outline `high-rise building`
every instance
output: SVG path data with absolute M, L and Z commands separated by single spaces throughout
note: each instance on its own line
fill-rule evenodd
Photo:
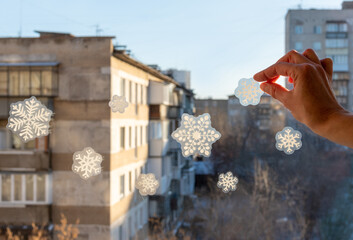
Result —
M 150 122 L 150 102 L 164 105 L 183 106 L 183 100 L 174 101 L 174 91 L 180 91 L 192 99 L 192 93 L 170 77 L 130 57 L 125 51 L 114 48 L 111 37 L 78 37 L 62 33 L 39 32 L 40 38 L 0 38 L 0 46 L 2 50 L 0 56 L 0 226 L 9 226 L 13 229 L 19 228 L 28 229 L 32 223 L 41 224 L 60 224 L 61 213 L 65 215 L 70 223 L 74 223 L 79 219 L 80 239 L 146 239 L 148 235 L 149 201 L 148 197 L 142 197 L 135 188 L 135 181 L 140 173 L 153 172 L 161 183 L 161 193 L 169 192 L 170 186 L 165 184 L 164 173 L 175 160 L 175 155 L 169 155 L 169 162 L 166 161 L 165 152 L 159 152 L 160 158 L 158 164 L 148 163 L 152 151 L 156 152 L 155 148 L 164 146 L 154 142 L 155 134 L 163 137 L 163 143 L 172 129 L 180 116 L 175 116 L 174 125 L 162 124 L 164 129 L 158 128 L 158 123 Z M 34 96 L 55 113 L 51 121 L 50 135 L 25 143 L 6 128 L 11 103 L 22 100 Z M 71 170 L 74 152 L 81 151 L 86 147 L 90 147 L 103 156 L 102 173 L 87 180 L 83 180 Z M 113 113 L 107 104 L 113 95 L 124 95 L 129 104 L 124 113 Z M 155 85 L 165 87 L 171 91 L 156 92 L 151 95 Z
M 353 31 L 353 1 L 347 1 L 342 3 L 342 9 L 333 10 L 321 9 L 292 9 L 287 12 L 285 27 L 286 31 L 285 42 L 286 53 L 292 49 L 302 52 L 309 47 L 315 50 L 320 58 L 330 57 L 333 61 L 333 88 L 336 96 L 340 104 L 344 107 L 352 111 L 353 107 L 353 39 L 352 35 Z M 287 83 L 287 87 L 292 88 L 291 84 Z

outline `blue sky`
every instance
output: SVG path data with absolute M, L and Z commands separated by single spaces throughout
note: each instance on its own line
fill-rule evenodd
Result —
M 190 70 L 192 75 L 192 86 L 198 97 L 225 98 L 233 92 L 239 79 L 250 76 L 271 64 L 284 54 L 284 18 L 288 9 L 298 8 L 298 4 L 302 4 L 302 8 L 340 8 L 342 0 L 246 0 L 242 1 L 234 0 L 211 1 L 207 0 L 183 0 L 173 1 L 151 0 L 147 1 L 137 0 L 133 1 L 109 0 L 94 1 L 90 0 L 62 0 L 58 1 L 50 0 L 13 0 L 2 2 L 2 12 L 0 16 L 0 37 L 18 36 L 22 25 L 21 36 L 26 37 L 37 36 L 33 30 L 69 32 L 78 36 L 96 35 L 96 24 L 102 29 L 101 35 L 116 36 L 116 42 L 122 45 L 127 45 L 137 59 L 147 64 L 158 64 L 162 69 L 173 68 Z

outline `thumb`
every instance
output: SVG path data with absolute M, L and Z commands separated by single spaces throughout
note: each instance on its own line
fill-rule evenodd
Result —
M 280 101 L 284 106 L 288 106 L 288 97 L 289 93 L 288 89 L 287 89 L 280 85 L 276 83 L 273 83 L 265 82 L 261 84 L 260 87 L 262 90 L 270 95 L 274 98 Z

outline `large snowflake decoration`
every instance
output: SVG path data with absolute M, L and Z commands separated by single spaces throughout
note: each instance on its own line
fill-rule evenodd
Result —
M 210 156 L 211 152 L 212 144 L 218 140 L 221 136 L 221 134 L 213 128 L 211 126 L 211 119 L 210 114 L 206 113 L 197 117 L 187 114 L 183 114 L 182 117 L 181 126 L 172 133 L 172 137 L 181 144 L 182 153 L 184 157 L 186 157 L 194 154 L 198 154 L 202 155 L 206 157 Z
M 109 108 L 110 106 L 113 112 L 118 112 L 122 113 L 124 112 L 126 107 L 128 106 L 128 102 L 126 100 L 124 96 L 122 96 L 114 95 L 109 103 Z
M 159 183 L 157 179 L 156 181 L 155 175 L 151 173 L 147 174 L 140 174 L 137 180 L 136 184 L 136 188 L 139 189 L 140 194 L 143 196 L 149 195 L 153 195 L 155 194 L 158 187 L 159 187 Z
M 95 176 L 101 173 L 101 163 L 103 160 L 102 156 L 94 151 L 91 147 L 87 147 L 82 150 L 83 151 L 78 151 L 74 153 L 73 157 L 73 161 L 72 170 L 73 172 L 78 174 L 81 178 L 85 180 L 89 178 L 90 177 Z
M 300 149 L 302 145 L 301 139 L 302 135 L 299 131 L 297 131 L 290 127 L 285 127 L 282 131 L 278 132 L 277 133 L 275 137 L 276 141 L 276 147 L 279 151 L 283 151 L 285 153 L 289 155 L 293 153 L 295 152 L 293 151 Z
M 17 135 L 23 142 L 27 142 L 34 139 L 38 137 L 47 136 L 49 133 L 49 123 L 51 119 L 53 112 L 45 107 L 36 97 L 32 96 L 31 98 L 11 104 L 10 109 L 8 121 L 7 128 Z
M 224 174 L 223 173 L 219 175 L 219 179 L 217 183 L 217 187 L 221 188 L 224 193 L 228 193 L 230 191 L 235 191 L 236 189 L 236 185 L 238 182 L 238 181 L 237 177 L 233 176 L 232 172 L 228 171 L 230 172 L 228 172 Z
M 239 97 L 240 103 L 244 106 L 253 105 L 257 105 L 260 101 L 260 99 L 264 92 L 260 89 L 260 84 L 251 78 L 247 79 L 243 78 L 244 79 L 240 79 L 237 87 L 235 90 L 235 95 L 238 99 Z

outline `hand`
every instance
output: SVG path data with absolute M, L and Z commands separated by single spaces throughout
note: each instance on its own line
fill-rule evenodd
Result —
M 294 50 L 288 53 L 271 66 L 253 76 L 256 81 L 263 82 L 260 86 L 263 91 L 282 102 L 285 107 L 290 110 L 294 117 L 299 121 L 305 124 L 315 132 L 321 135 L 325 136 L 328 127 L 327 125 L 331 117 L 341 113 L 347 113 L 338 103 L 331 88 L 332 80 L 333 64 L 331 59 L 327 58 L 320 60 L 313 50 L 307 49 L 302 55 Z M 274 82 L 276 82 L 280 75 L 289 77 L 289 82 L 294 83 L 294 87 L 291 91 Z

